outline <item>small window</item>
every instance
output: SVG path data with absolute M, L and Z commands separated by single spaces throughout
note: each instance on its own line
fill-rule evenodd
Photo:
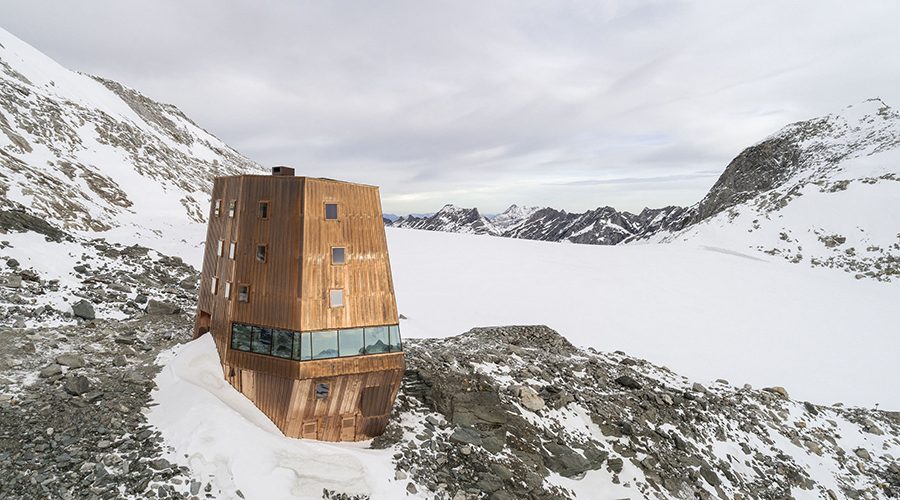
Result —
M 224 296 L 225 300 L 230 298 L 231 286 L 231 282 L 226 281 L 224 287 Z
M 256 260 L 260 262 L 266 262 L 267 256 L 267 245 L 257 245 L 256 256 Z
M 216 277 L 212 277 L 211 282 L 211 286 L 210 290 L 213 295 L 217 294 L 218 282 L 218 278 Z
M 223 255 L 224 247 L 224 241 L 222 240 L 218 240 L 216 255 L 220 257 Z
M 236 210 L 236 200 L 232 200 L 229 202 L 228 215 L 228 216 L 232 218 L 235 216 Z
M 334 203 L 325 203 L 325 220 L 338 220 L 338 205 Z
M 344 305 L 343 289 L 330 289 L 330 307 L 334 308 L 341 307 Z
M 346 253 L 344 247 L 332 247 L 332 265 L 341 265 L 345 264 Z
M 258 217 L 261 219 L 268 219 L 268 209 L 269 203 L 266 201 L 262 201 L 258 203 Z
M 316 399 L 326 399 L 329 394 L 329 384 L 325 383 L 317 383 L 315 389 L 315 395 Z
M 238 302 L 249 302 L 249 285 L 245 284 L 239 284 L 237 288 L 237 298 Z
M 236 242 L 232 241 L 229 246 L 229 258 L 233 260 L 234 258 L 235 260 L 236 248 Z
M 217 198 L 214 202 L 214 215 L 215 217 L 219 217 L 221 212 L 222 200 Z

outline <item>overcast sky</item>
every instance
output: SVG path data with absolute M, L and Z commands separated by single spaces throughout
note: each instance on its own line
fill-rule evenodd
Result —
M 699 201 L 734 155 L 790 122 L 822 115 L 874 96 L 900 107 L 900 2 L 665 1 L 593 2 L 433 2 L 165 1 L 64 1 L 3 0 L 2 26 L 69 68 L 118 80 L 158 100 L 175 104 L 199 124 L 261 165 L 290 164 L 304 175 L 331 177 L 380 185 L 386 213 L 431 212 L 448 202 L 496 213 L 512 203 L 547 205 L 576 212 L 606 204 L 629 210 Z

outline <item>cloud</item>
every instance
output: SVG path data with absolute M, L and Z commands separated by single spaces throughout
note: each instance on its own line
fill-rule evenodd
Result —
M 302 173 L 380 184 L 387 212 L 430 212 L 450 201 L 495 213 L 513 202 L 580 210 L 607 204 L 626 209 L 697 202 L 734 155 L 788 123 L 821 115 L 876 95 L 900 107 L 900 68 L 890 50 L 900 45 L 900 33 L 892 26 L 900 16 L 900 3 L 847 3 L 838 1 L 768 2 L 623 1 L 587 2 L 500 1 L 487 3 L 408 1 L 369 2 L 223 1 L 89 2 L 7 0 L 4 4 L 4 27 L 70 68 L 112 78 L 179 107 L 202 126 L 262 164 L 292 164 Z

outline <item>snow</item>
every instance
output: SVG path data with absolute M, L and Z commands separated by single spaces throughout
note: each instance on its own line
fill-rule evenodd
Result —
M 900 318 L 900 285 L 855 279 L 842 272 L 807 268 L 726 242 L 714 247 L 700 243 L 612 246 L 569 245 L 494 237 L 387 228 L 388 242 L 399 310 L 407 319 L 400 324 L 405 337 L 448 337 L 478 326 L 518 324 L 547 324 L 577 345 L 605 351 L 624 350 L 702 382 L 723 378 L 737 384 L 786 387 L 792 397 L 823 404 L 841 403 L 871 407 L 878 402 L 882 409 L 900 409 L 900 365 L 896 361 L 900 348 L 896 327 Z
M 205 482 L 213 481 L 215 498 L 238 498 L 237 490 L 246 498 L 274 500 L 303 498 L 320 499 L 324 489 L 381 498 L 396 498 L 406 496 L 406 481 L 394 481 L 391 450 L 365 449 L 365 443 L 339 444 L 287 438 L 248 400 L 225 381 L 213 339 L 208 335 L 162 354 L 158 361 L 166 366 L 156 378 L 157 389 L 154 393 L 155 406 L 149 409 L 148 420 L 160 430 L 167 444 L 175 448 L 168 458 L 172 461 L 189 465 L 195 477 Z

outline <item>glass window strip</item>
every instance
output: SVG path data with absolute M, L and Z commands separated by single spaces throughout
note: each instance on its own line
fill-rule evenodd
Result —
M 332 330 L 322 330 L 306 332 L 278 329 L 238 323 L 233 323 L 230 343 L 231 349 L 290 360 L 301 361 L 328 359 L 397 352 L 402 352 L 402 343 L 399 331 L 399 325 L 388 325 Z M 279 342 L 283 345 L 285 332 L 291 334 L 290 354 L 276 355 L 275 351 Z M 351 352 L 341 352 L 341 333 L 346 333 L 344 349 L 350 348 Z M 319 343 L 313 344 L 316 334 L 334 335 L 333 339 L 319 337 Z M 318 348 L 320 352 L 313 352 L 313 348 Z M 361 346 L 359 340 L 361 336 L 362 342 Z M 387 345 L 383 342 L 387 338 Z M 280 334 L 281 341 L 277 340 Z

